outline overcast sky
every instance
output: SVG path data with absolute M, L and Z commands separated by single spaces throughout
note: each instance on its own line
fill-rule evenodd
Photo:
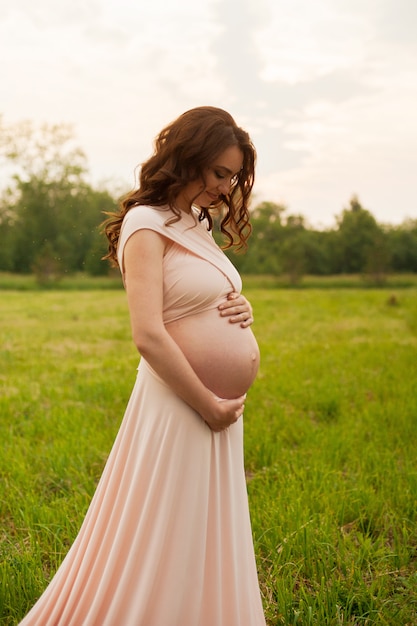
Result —
M 86 152 L 93 182 L 113 181 L 125 191 L 133 185 L 133 168 L 151 154 L 153 139 L 160 129 L 187 109 L 207 103 L 227 109 L 250 133 L 259 153 L 254 203 L 267 200 L 286 204 L 290 213 L 302 213 L 313 226 L 330 226 L 354 193 L 380 222 L 393 224 L 417 215 L 417 0 L 3 0 L 0 5 L 0 112 L 6 125 L 26 118 L 38 123 L 72 123 L 79 146 Z

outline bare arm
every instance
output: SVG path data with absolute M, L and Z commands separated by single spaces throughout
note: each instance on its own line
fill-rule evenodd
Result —
M 163 301 L 163 283 L 162 264 L 165 245 L 165 238 L 150 230 L 140 230 L 133 234 L 126 243 L 124 254 L 125 280 L 131 323 L 133 340 L 140 353 L 161 378 L 168 384 L 175 393 L 200 414 L 213 431 L 221 431 L 237 420 L 243 413 L 244 396 L 236 399 L 219 401 L 209 389 L 203 384 L 194 371 L 181 350 L 166 330 L 162 319 Z

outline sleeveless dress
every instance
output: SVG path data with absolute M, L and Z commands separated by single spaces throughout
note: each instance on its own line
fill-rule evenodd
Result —
M 214 433 L 194 410 L 171 391 L 143 358 L 139 362 L 137 378 L 119 431 L 80 531 L 63 562 L 44 593 L 23 620 L 20 626 L 265 626 L 254 555 L 243 461 L 243 420 L 239 420 L 223 432 Z M 198 222 L 194 214 L 185 214 L 180 221 L 167 225 L 172 212 L 142 206 L 132 208 L 124 219 L 118 249 L 119 264 L 123 273 L 123 251 L 125 243 L 134 232 L 144 227 L 161 233 L 172 242 L 164 259 L 164 318 L 166 322 L 217 306 L 232 289 L 240 291 L 241 284 L 238 272 L 215 243 L 205 223 Z

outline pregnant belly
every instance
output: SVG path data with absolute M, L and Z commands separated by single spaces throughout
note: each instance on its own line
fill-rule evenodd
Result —
M 230 323 L 227 319 L 220 316 L 216 308 L 196 315 L 189 316 L 167 324 L 166 329 L 182 350 L 192 367 L 204 384 L 218 396 L 222 398 L 234 398 L 246 393 L 256 377 L 260 360 L 259 349 L 255 338 L 250 328 L 243 329 L 237 324 Z

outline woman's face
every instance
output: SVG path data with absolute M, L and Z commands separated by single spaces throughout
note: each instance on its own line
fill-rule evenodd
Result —
M 213 163 L 204 169 L 204 182 L 200 179 L 188 183 L 176 198 L 176 207 L 186 212 L 190 212 L 192 203 L 200 207 L 207 207 L 218 202 L 221 195 L 227 195 L 232 187 L 243 164 L 243 154 L 238 146 L 230 146 L 215 159 Z

